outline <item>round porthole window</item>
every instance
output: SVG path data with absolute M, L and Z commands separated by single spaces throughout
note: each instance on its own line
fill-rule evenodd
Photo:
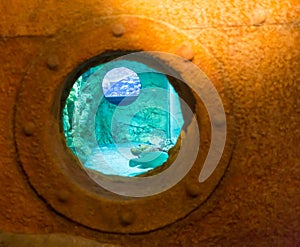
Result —
M 62 116 L 63 127 L 67 144 L 85 168 L 99 172 L 106 175 L 113 175 L 131 177 L 144 174 L 151 170 L 164 165 L 169 157 L 169 150 L 174 147 L 178 140 L 184 121 L 179 96 L 166 76 L 145 64 L 138 62 L 126 60 L 112 61 L 89 68 L 75 80 L 66 100 Z
M 126 17 L 128 21 L 124 25 L 135 23 L 136 27 L 122 37 L 116 37 L 110 32 L 111 24 L 120 21 L 113 18 L 101 19 L 101 28 L 93 22 L 88 22 L 79 30 L 72 27 L 69 32 L 62 32 L 48 42 L 30 67 L 20 87 L 15 108 L 15 124 L 14 129 L 18 158 L 31 186 L 37 193 L 54 211 L 83 226 L 104 232 L 131 234 L 152 231 L 164 227 L 185 217 L 205 202 L 215 190 L 229 163 L 232 151 L 232 129 L 227 135 L 226 120 L 222 100 L 227 110 L 231 109 L 225 95 L 226 91 L 219 87 L 224 77 L 217 61 L 198 42 L 159 22 L 155 23 L 146 19 Z M 197 48 L 194 52 L 193 63 L 173 54 L 186 42 Z M 148 38 L 140 33 L 146 26 L 150 29 L 158 42 L 150 43 Z M 166 52 L 124 52 L 129 49 Z M 201 214 L 211 210 L 209 206 L 201 209 Z M 94 164 L 102 164 L 99 169 Z M 126 161 L 122 166 L 121 158 Z M 211 81 L 205 74 L 211 75 Z M 218 94 L 219 89 L 223 95 Z

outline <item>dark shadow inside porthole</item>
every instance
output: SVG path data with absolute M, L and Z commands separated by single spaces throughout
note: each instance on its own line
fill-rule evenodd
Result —
M 161 170 L 164 165 L 169 164 L 175 157 L 180 145 L 180 138 L 181 132 L 187 124 L 177 90 L 182 91 L 180 83 L 166 75 L 161 73 L 153 66 L 153 62 L 146 64 L 139 61 L 116 59 L 122 57 L 127 52 L 108 52 L 79 66 L 69 77 L 62 103 L 62 125 L 67 145 L 77 157 L 84 167 L 108 175 L 114 175 L 127 177 L 142 176 L 154 170 Z

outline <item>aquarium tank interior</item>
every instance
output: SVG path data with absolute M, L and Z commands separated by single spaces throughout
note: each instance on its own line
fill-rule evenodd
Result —
M 168 159 L 168 151 L 177 143 L 184 121 L 180 103 L 180 98 L 169 81 L 166 75 L 162 74 L 143 63 L 126 60 L 114 60 L 88 69 L 76 79 L 64 104 L 62 115 L 62 121 L 66 144 L 78 158 L 84 168 L 93 170 L 106 175 L 114 175 L 128 177 L 136 176 L 163 165 Z

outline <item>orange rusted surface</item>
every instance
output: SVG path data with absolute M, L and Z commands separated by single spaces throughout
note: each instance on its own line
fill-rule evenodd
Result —
M 298 0 L 262 1 L 189 1 L 106 1 L 87 0 L 64 1 L 25 1 L 17 0 L 12 3 L 8 1 L 0 2 L 0 59 L 1 63 L 0 76 L 0 169 L 0 231 L 30 233 L 64 233 L 92 239 L 100 242 L 131 246 L 297 246 L 300 242 L 300 161 L 299 153 L 300 133 L 300 5 Z M 109 45 L 117 50 L 126 47 L 130 50 L 150 47 L 158 51 L 164 47 L 164 51 L 177 53 L 183 47 L 190 47 L 183 42 L 183 36 L 193 41 L 192 50 L 183 50 L 208 76 L 221 85 L 217 85 L 220 95 L 232 102 L 233 110 L 227 110 L 228 117 L 235 120 L 235 148 L 229 167 L 217 189 L 205 203 L 185 218 L 162 229 L 137 235 L 109 234 L 90 229 L 68 219 L 52 210 L 35 192 L 25 176 L 18 159 L 14 136 L 14 112 L 16 99 L 22 82 L 26 81 L 27 71 L 34 70 L 34 63 L 50 41 L 54 45 L 56 37 L 74 38 L 89 41 L 85 29 L 88 23 L 100 28 L 107 19 L 112 19 L 112 23 L 106 27 L 107 34 L 100 37 L 105 47 L 105 41 L 109 35 L 115 35 L 115 43 Z M 170 32 L 162 33 L 159 25 L 163 25 L 169 30 L 180 35 L 174 37 L 174 43 L 167 36 L 168 44 L 155 43 Z M 214 60 L 204 63 L 199 56 L 203 46 Z M 79 63 L 84 61 L 72 61 L 75 56 L 68 58 L 71 64 Z M 154 24 L 140 25 L 142 19 Z M 56 67 L 55 59 L 51 59 L 50 67 Z M 217 73 L 220 66 L 222 70 L 222 79 Z M 214 67 L 215 60 L 218 64 L 218 68 Z M 201 49 L 193 44 L 201 44 Z

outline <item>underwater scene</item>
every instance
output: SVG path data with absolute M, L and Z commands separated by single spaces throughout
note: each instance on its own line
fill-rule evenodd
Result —
M 123 60 L 109 62 L 89 69 L 81 75 L 75 81 L 63 108 L 62 119 L 63 127 L 66 143 L 84 167 L 104 174 L 130 177 L 142 174 L 164 164 L 168 159 L 168 151 L 177 143 L 184 121 L 180 104 L 180 98 L 166 76 L 142 63 L 132 61 Z

